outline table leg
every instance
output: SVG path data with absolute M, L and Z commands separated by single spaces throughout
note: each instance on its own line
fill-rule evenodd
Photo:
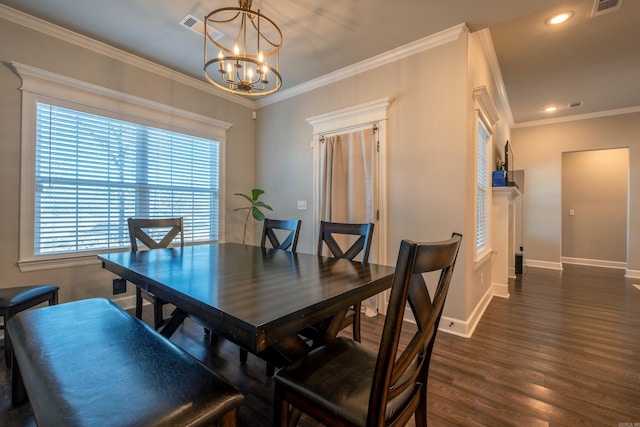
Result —
M 329 341 L 336 338 L 337 334 L 340 332 L 342 324 L 348 310 L 348 309 L 338 311 L 334 316 L 325 320 L 319 324 L 319 331 L 318 335 L 319 339 L 314 339 L 312 347 L 315 348 L 319 346 L 324 344 Z
M 166 320 L 163 324 L 158 330 L 159 333 L 165 337 L 170 338 L 171 336 L 184 321 L 187 317 L 187 313 L 177 307 Z

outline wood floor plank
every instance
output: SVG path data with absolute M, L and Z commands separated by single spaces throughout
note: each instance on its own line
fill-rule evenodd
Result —
M 614 426 L 640 423 L 640 291 L 632 285 L 640 280 L 625 279 L 623 270 L 565 265 L 563 271 L 527 268 L 524 275 L 509 283 L 510 298 L 493 298 L 471 339 L 440 332 L 435 343 L 429 381 L 428 421 L 431 426 Z M 177 331 L 172 340 L 238 386 L 247 397 L 240 413 L 241 426 L 269 426 L 271 422 L 273 381 L 265 376 L 265 363 L 250 355 L 246 365 L 239 365 L 238 348 L 222 339 L 210 346 L 201 326 L 189 322 Z M 18 427 L 35 425 L 28 405 L 17 408 L 10 408 L 9 377 L 3 364 L 0 368 L 0 426 Z M 385 317 L 363 318 L 362 330 L 363 344 L 376 349 Z M 319 424 L 304 415 L 299 426 L 314 427 Z M 145 311 L 146 320 L 151 321 L 150 311 Z M 406 336 L 400 345 L 406 345 Z

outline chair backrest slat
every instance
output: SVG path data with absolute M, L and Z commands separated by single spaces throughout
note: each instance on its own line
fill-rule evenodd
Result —
M 358 254 L 361 254 L 360 261 L 364 263 L 368 262 L 373 234 L 374 227 L 373 223 L 356 224 L 331 222 L 321 221 L 317 253 L 322 255 L 323 244 L 325 244 L 334 258 L 345 258 L 350 260 L 354 260 Z M 336 240 L 334 235 L 344 235 L 359 236 L 355 242 L 348 248 L 345 251 Z
M 138 251 L 138 241 L 150 249 L 167 248 L 175 239 L 179 234 L 180 242 L 180 246 L 184 247 L 184 233 L 183 218 L 128 218 L 128 225 L 132 252 Z M 154 229 L 168 229 L 161 239 L 151 237 L 145 230 L 152 230 Z
M 265 218 L 263 226 L 263 232 L 261 242 L 261 247 L 266 247 L 267 240 L 274 249 L 290 250 L 292 252 L 296 252 L 298 240 L 301 224 L 301 220 L 282 220 Z M 275 230 L 281 230 L 290 231 L 282 242 L 280 242 Z
M 454 233 L 451 239 L 442 242 L 426 243 L 419 243 L 403 240 L 399 252 L 381 341 L 369 401 L 368 426 L 376 426 L 398 422 L 402 424 L 412 416 L 421 392 L 426 392 L 429 364 L 439 322 L 441 317 L 462 237 L 460 234 Z M 400 355 L 398 355 L 399 341 L 407 305 L 409 306 L 416 320 L 417 329 Z M 402 399 L 406 406 L 393 402 L 394 407 L 414 408 L 413 410 L 399 411 L 387 419 L 387 409 L 390 399 Z M 424 277 L 424 273 L 431 273 L 429 277 L 440 272 L 433 297 L 430 296 Z

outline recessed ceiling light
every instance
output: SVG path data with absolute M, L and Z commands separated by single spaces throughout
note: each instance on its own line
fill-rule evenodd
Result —
M 554 15 L 547 19 L 547 24 L 552 25 L 557 25 L 562 23 L 565 22 L 572 17 L 573 13 L 574 12 L 568 11 L 557 14 L 555 15 Z
M 544 109 L 544 111 L 549 113 L 552 112 L 556 111 L 557 109 L 557 107 L 555 106 L 549 106 Z

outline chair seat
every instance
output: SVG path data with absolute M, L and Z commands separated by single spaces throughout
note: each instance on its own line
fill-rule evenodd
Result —
M 0 288 L 0 310 L 10 309 L 26 303 L 38 298 L 43 297 L 59 289 L 58 286 L 50 285 L 42 285 L 38 286 L 29 286 L 6 288 Z
M 350 339 L 340 337 L 330 341 L 325 345 L 310 352 L 307 356 L 280 370 L 274 375 L 274 380 L 281 383 L 296 394 L 313 402 L 327 411 L 339 414 L 344 418 L 356 425 L 365 425 L 367 417 L 369 400 L 373 376 L 377 357 L 377 353 Z
M 340 416 L 355 425 L 362 426 L 366 425 L 369 408 L 369 400 L 378 353 L 367 348 L 360 343 L 344 337 L 339 337 L 312 351 L 305 357 L 282 369 L 276 373 L 274 380 L 280 383 L 296 394 L 312 402 L 316 406 Z M 407 401 L 406 397 L 414 390 L 410 388 L 402 394 L 388 401 L 386 410 L 387 418 L 392 417 Z

